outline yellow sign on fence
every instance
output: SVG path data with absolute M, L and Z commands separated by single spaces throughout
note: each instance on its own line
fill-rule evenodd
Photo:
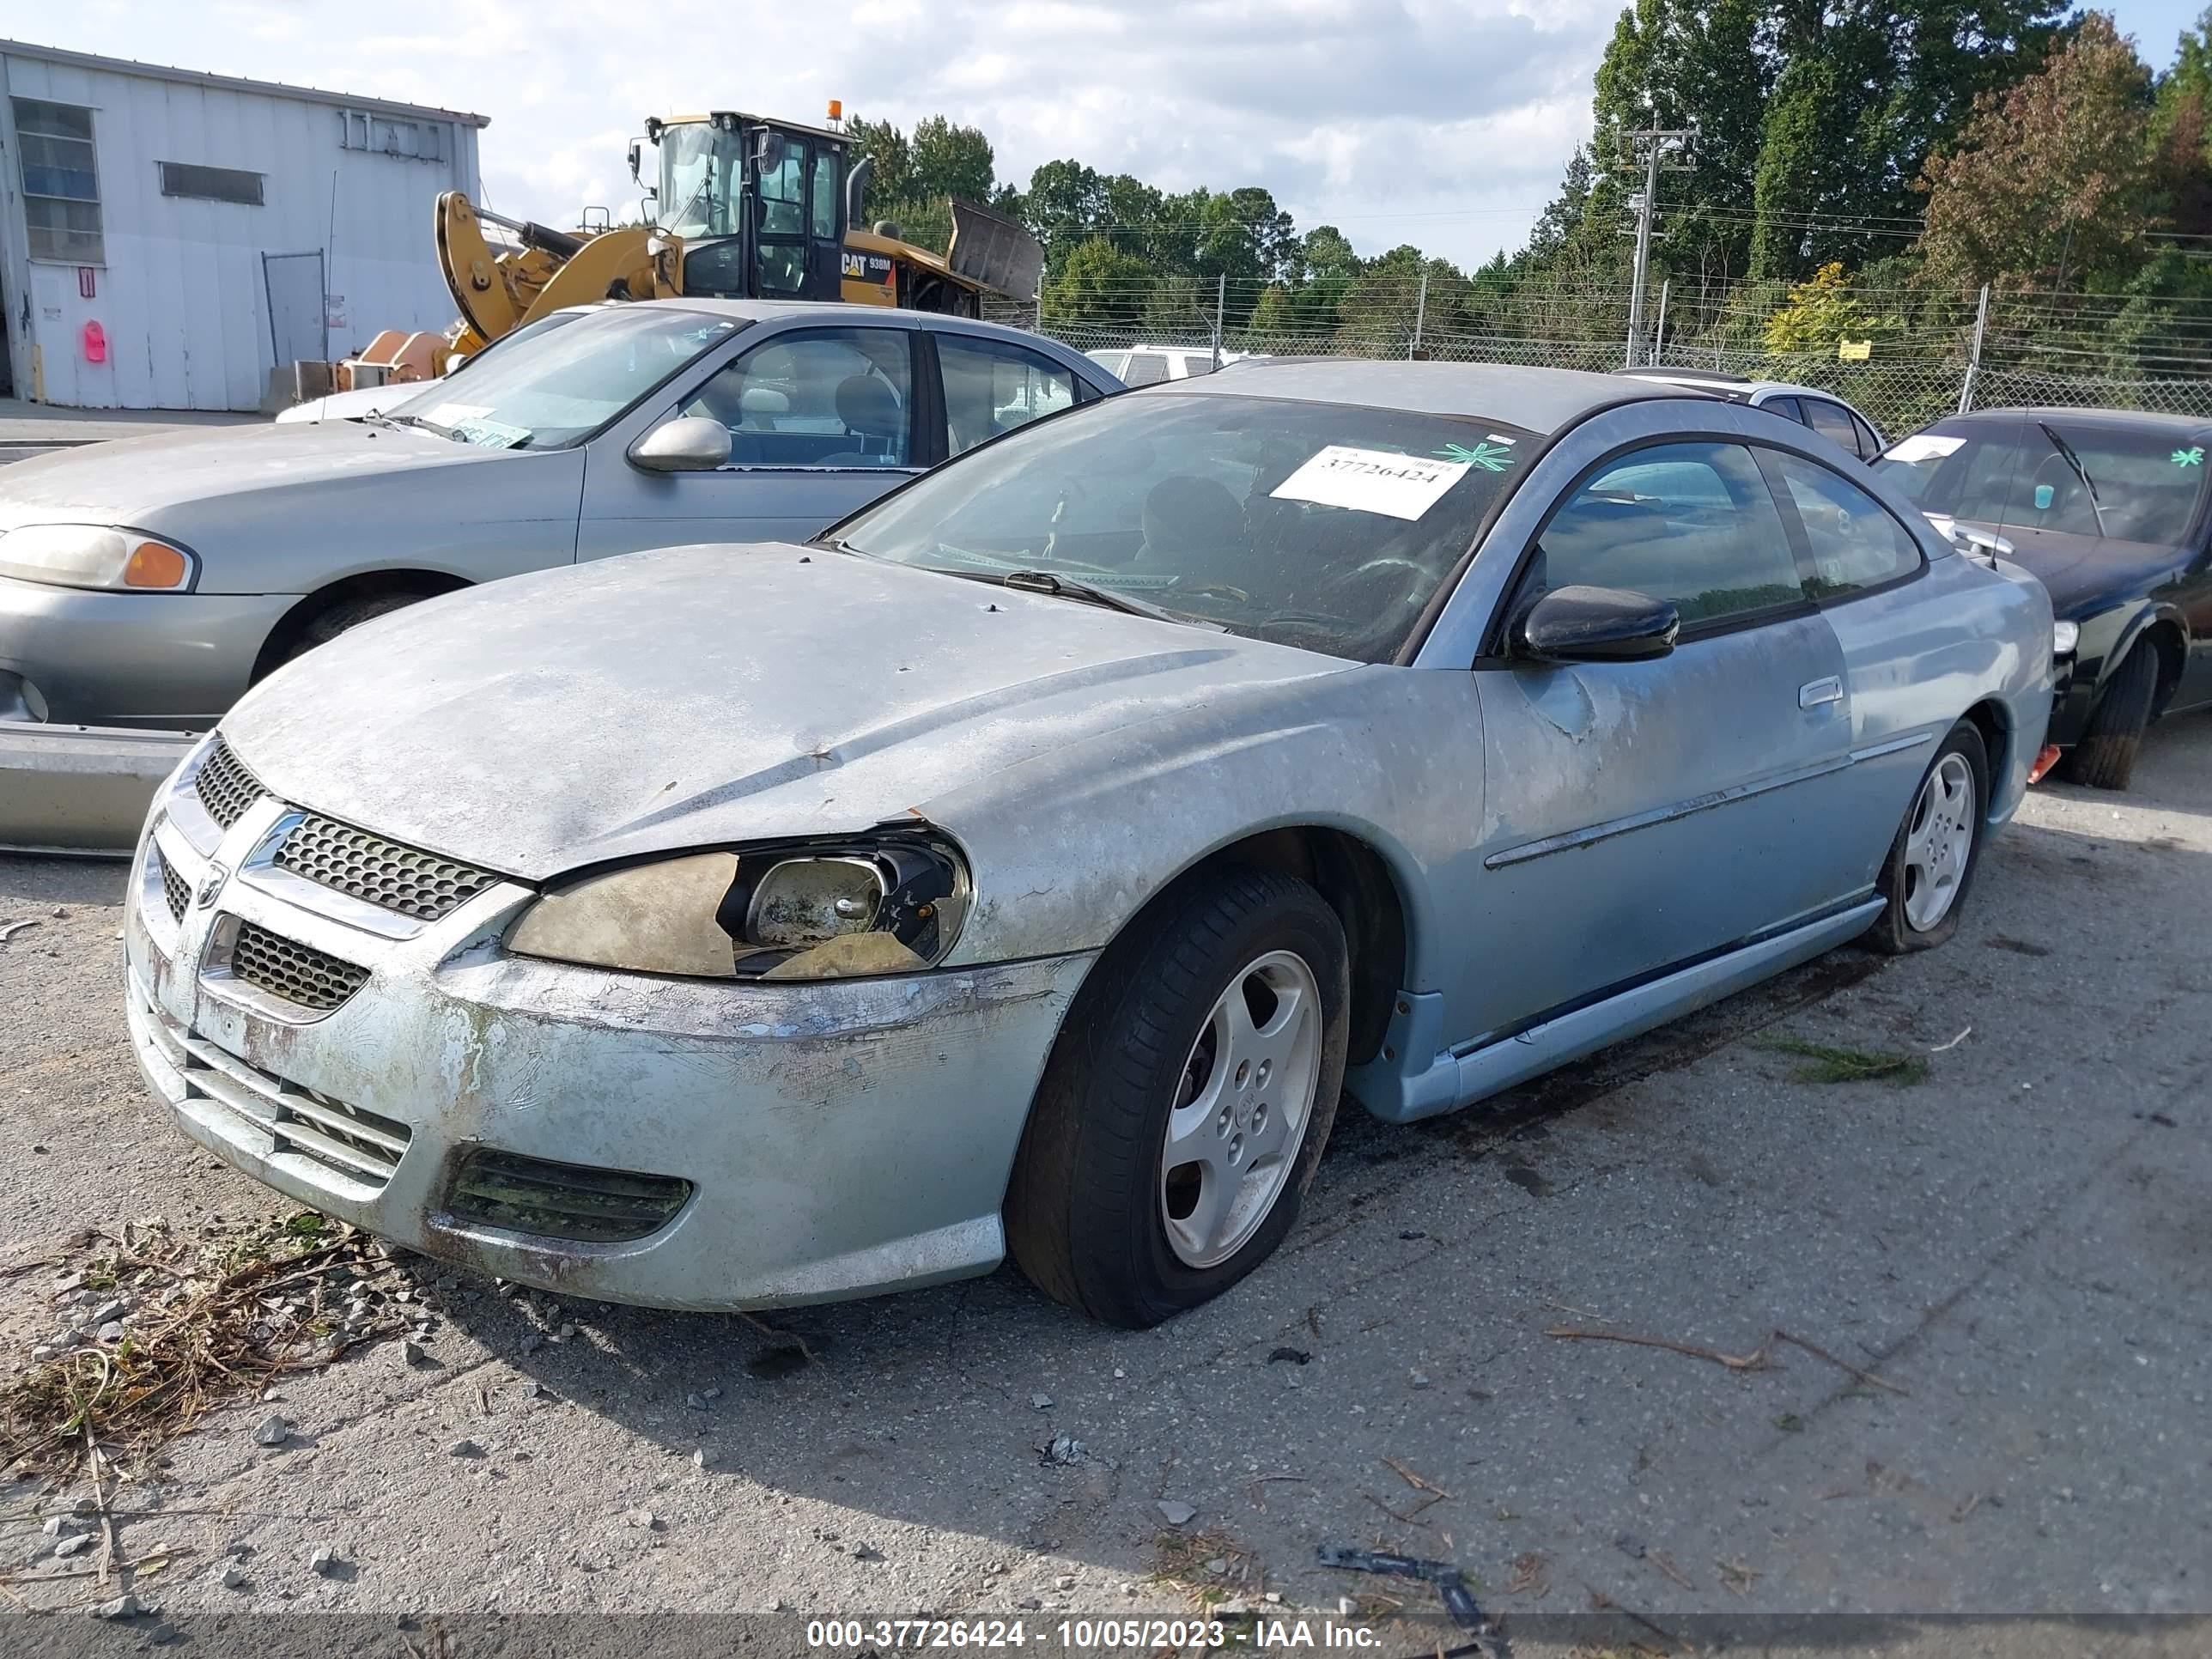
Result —
M 1846 362 L 1865 362 L 1869 360 L 1871 353 L 1871 340 L 1853 341 L 1846 339 L 1839 339 L 1838 348 L 1838 361 Z

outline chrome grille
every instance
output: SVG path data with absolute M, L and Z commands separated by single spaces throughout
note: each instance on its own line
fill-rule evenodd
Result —
M 161 860 L 161 896 L 168 902 L 170 916 L 173 921 L 181 921 L 185 919 L 185 909 L 192 902 L 192 890 L 166 860 L 158 852 L 153 855 Z
M 310 812 L 289 832 L 274 858 L 275 865 L 356 899 L 422 921 L 438 921 L 499 879 L 491 873 L 389 841 Z
M 252 922 L 241 922 L 230 953 L 230 972 L 234 978 L 269 994 L 310 1009 L 327 1012 L 339 1006 L 367 981 L 368 970 L 301 943 L 285 939 Z
M 218 741 L 197 772 L 193 787 L 204 811 L 220 828 L 228 830 L 267 792 L 223 742 Z

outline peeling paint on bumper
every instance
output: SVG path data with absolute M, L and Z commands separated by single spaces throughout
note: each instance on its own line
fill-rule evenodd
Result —
M 760 1308 L 848 1297 L 989 1272 L 1005 1253 L 999 1209 L 1031 1097 L 1060 1024 L 1092 958 L 1088 954 L 906 977 L 800 984 L 720 984 L 649 978 L 509 957 L 495 940 L 533 895 L 502 884 L 404 939 L 372 933 L 237 877 L 176 920 L 164 897 L 161 860 L 197 895 L 210 868 L 175 826 L 158 821 L 133 866 L 125 927 L 130 1028 L 142 1071 L 185 1133 L 219 1157 L 300 1201 L 434 1257 L 577 1297 L 694 1310 Z M 568 1164 L 685 1177 L 697 1190 L 670 1224 L 634 1243 L 586 1245 L 464 1224 L 442 1208 L 459 1159 L 477 1146 Z M 287 1008 L 204 965 L 225 931 L 242 920 L 369 969 L 368 981 L 332 1012 Z M 285 1133 L 346 1107 L 404 1127 L 404 1152 L 368 1175 L 301 1150 Z M 273 805 L 247 815 L 215 849 L 227 870 L 273 821 Z

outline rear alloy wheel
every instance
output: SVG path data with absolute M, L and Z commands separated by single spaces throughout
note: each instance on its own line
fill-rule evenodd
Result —
M 1987 750 L 1977 728 L 1963 721 L 1949 732 L 1923 778 L 1876 884 L 1887 907 L 1869 933 L 1869 942 L 1890 954 L 1903 954 L 1942 945 L 1955 933 L 1962 905 L 1978 862 L 1988 799 Z
M 2068 781 L 2093 787 L 2117 791 L 2127 788 L 2155 698 L 2159 671 L 2158 649 L 2148 639 L 2139 640 L 2109 678 L 2092 712 L 2083 736 L 2065 757 L 2063 770 Z
M 1005 1211 L 1009 1251 L 1028 1277 L 1055 1298 L 1108 1323 L 1142 1329 L 1218 1295 L 1264 1261 L 1289 1231 L 1334 1121 L 1348 1034 L 1348 953 L 1340 919 L 1311 885 L 1274 872 L 1235 868 L 1181 884 L 1117 940 L 1093 970 L 1048 1061 L 1016 1162 Z

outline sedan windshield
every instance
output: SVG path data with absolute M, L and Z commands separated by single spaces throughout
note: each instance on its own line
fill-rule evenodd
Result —
M 2207 471 L 2207 450 L 2192 437 L 2032 416 L 1942 422 L 1893 446 L 1877 466 L 1924 512 L 2016 530 L 2038 530 L 2175 547 L 2185 541 Z
M 1504 422 L 1290 400 L 1212 395 L 1153 393 L 1107 400 L 1018 431 L 939 470 L 839 528 L 836 540 L 847 550 L 981 580 L 1036 586 L 1038 572 L 1237 632 L 1362 660 L 1389 661 L 1471 544 L 1484 513 L 1508 489 L 1534 434 Z
M 495 448 L 561 448 L 589 437 L 662 382 L 744 326 L 738 320 L 672 307 L 624 307 L 589 313 L 575 324 L 508 345 L 451 387 L 434 387 L 393 411 L 394 417 L 466 442 Z

